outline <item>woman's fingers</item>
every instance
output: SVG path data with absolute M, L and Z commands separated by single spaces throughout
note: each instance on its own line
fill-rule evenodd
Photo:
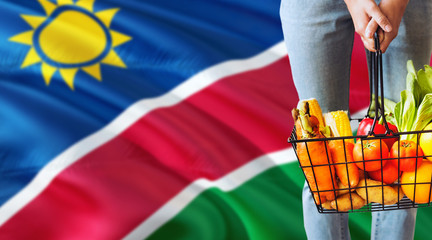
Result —
M 379 25 L 378 24 L 374 19 L 371 19 L 368 24 L 365 31 L 365 37 L 368 38 L 373 38 L 374 33 L 377 31 Z
M 386 32 L 390 32 L 392 31 L 392 27 L 390 22 L 386 16 L 383 13 L 379 7 L 375 4 L 371 4 L 367 12 L 372 18 L 376 23 L 378 25 Z
M 363 43 L 365 48 L 372 52 L 375 52 L 374 40 L 371 38 L 369 38 L 361 37 Z
M 365 47 L 370 51 L 375 51 L 375 45 L 373 35 L 379 28 L 383 29 L 387 33 L 392 32 L 393 28 L 389 20 L 378 5 L 376 4 L 374 0 L 345 0 L 345 2 L 353 20 L 356 32 L 360 35 Z M 379 34 L 380 42 L 382 44 L 384 34 Z
M 383 53 L 385 53 L 386 50 L 390 44 L 393 39 L 387 38 L 388 39 L 383 39 L 385 40 L 381 43 L 380 48 Z
M 376 52 L 375 46 L 374 33 L 377 31 L 378 31 L 378 35 L 380 44 L 380 49 L 383 50 L 382 45 L 384 41 L 385 36 L 383 31 L 381 30 L 383 29 L 379 29 L 377 30 L 377 28 L 373 30 L 372 34 L 368 38 L 366 35 L 361 37 L 362 40 L 365 47 L 366 48 L 370 51 Z M 374 25 L 378 27 L 378 24 L 373 20 L 375 19 L 371 19 L 369 23 L 368 22 L 368 26 L 370 26 Z

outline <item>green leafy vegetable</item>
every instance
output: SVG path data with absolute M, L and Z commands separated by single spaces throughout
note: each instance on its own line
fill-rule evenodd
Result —
M 424 97 L 420 105 L 417 110 L 417 118 L 416 118 L 414 123 L 413 124 L 413 131 L 418 131 L 423 130 L 423 129 L 432 119 L 432 93 L 427 93 Z
M 394 111 L 396 104 L 396 103 L 389 99 L 385 98 L 384 99 L 384 114 L 386 121 L 393 124 L 394 125 L 396 125 L 394 115 Z M 374 118 L 376 109 L 375 104 L 375 97 L 376 96 L 372 95 L 372 99 L 370 107 L 370 112 L 369 110 L 368 115 L 372 118 Z M 381 98 L 378 98 L 379 103 L 381 106 Z M 381 118 L 380 121 L 382 120 Z
M 408 72 L 406 82 L 406 90 L 401 92 L 401 101 L 394 106 L 394 111 L 395 123 L 400 132 L 419 131 L 423 129 L 432 119 L 432 67 L 427 65 L 424 66 L 425 70 L 421 69 L 416 73 L 413 63 L 411 60 L 407 62 L 407 68 Z M 406 139 L 415 141 L 415 134 L 401 135 L 402 140 Z

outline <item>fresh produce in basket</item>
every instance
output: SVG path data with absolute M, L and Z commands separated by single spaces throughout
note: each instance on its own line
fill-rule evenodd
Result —
M 363 207 L 366 203 L 366 201 L 356 193 L 352 192 L 353 193 L 347 193 L 338 197 L 330 203 L 332 209 L 337 209 L 338 211 L 345 212 L 351 210 L 359 209 Z
M 420 204 L 432 202 L 431 184 L 432 174 L 432 163 L 428 161 L 424 161 L 416 171 L 407 171 L 403 172 L 400 181 L 402 185 L 402 189 L 406 196 L 414 202 Z
M 348 139 L 344 140 L 333 140 L 329 141 L 329 149 L 333 163 L 335 164 L 336 174 L 340 180 L 342 184 L 346 186 L 355 187 L 359 180 L 359 173 L 358 168 L 353 161 L 353 150 L 354 146 L 353 139 Z M 324 114 L 325 125 L 330 127 L 332 136 L 336 137 L 353 136 L 348 116 L 346 111 L 335 111 Z
M 332 159 L 335 164 L 336 173 L 340 180 L 345 186 L 354 187 L 358 184 L 359 178 L 359 169 L 353 161 L 353 152 L 354 144 L 350 142 L 345 142 L 345 143 L 341 140 L 333 140 L 329 142 L 329 148 L 332 158 Z
M 398 168 L 398 163 L 400 171 L 413 171 L 417 168 L 422 164 L 424 155 L 422 149 L 419 145 L 413 141 L 407 140 L 402 140 L 394 144 L 390 151 L 390 158 L 396 158 L 391 160 L 390 159 L 390 163 Z
M 384 99 L 383 108 L 379 108 L 380 112 L 373 111 L 375 101 L 371 101 L 371 105 L 367 116 L 359 124 L 357 136 L 363 136 L 354 143 L 348 113 L 344 111 L 336 111 L 323 114 L 317 100 L 313 98 L 300 101 L 296 109 L 292 111 L 296 127 L 297 139 L 295 146 L 298 159 L 316 203 L 325 209 L 335 212 L 344 212 L 362 208 L 365 204 L 376 203 L 384 205 L 392 205 L 399 202 L 405 195 L 413 202 L 417 204 L 423 204 L 432 202 L 432 67 L 428 66 L 416 72 L 411 60 L 407 62 L 408 72 L 406 90 L 402 91 L 400 102 L 395 103 L 390 100 L 381 98 L 376 100 L 380 103 Z M 418 206 L 406 201 L 402 201 L 401 208 Z M 374 124 L 373 136 L 367 136 Z M 374 123 L 374 117 L 377 113 L 380 118 Z M 339 139 L 328 140 L 333 136 Z M 395 209 L 382 207 L 382 210 Z M 410 133 L 417 130 L 421 133 Z
M 367 118 L 367 117 L 363 119 L 362 120 L 359 124 L 358 130 L 357 131 L 357 135 L 368 135 L 369 132 L 372 127 L 374 119 L 372 118 Z M 374 128 L 373 133 L 378 134 L 384 134 L 386 130 L 385 127 L 377 122 Z
M 420 134 L 419 144 L 422 149 L 425 156 L 429 161 L 432 161 L 432 132 L 425 132 Z M 427 131 L 429 130 L 432 130 L 432 123 L 430 123 L 423 129 Z
M 351 192 L 356 190 L 354 189 L 356 188 L 352 187 L 350 188 L 342 183 L 341 181 L 338 181 L 338 190 L 336 191 L 336 195 L 339 196 L 347 193 L 351 191 Z
M 297 153 L 301 167 L 312 191 L 319 191 L 319 194 L 314 193 L 314 198 L 318 205 L 329 200 L 335 199 L 335 189 L 337 185 L 334 167 L 331 163 L 331 156 L 327 151 L 327 141 L 310 141 L 306 142 L 297 142 Z M 297 134 L 300 139 L 319 139 L 324 137 L 317 128 L 318 122 L 315 123 L 311 122 L 312 117 L 309 112 L 309 106 L 308 102 L 302 102 L 299 107 L 299 109 L 293 109 L 292 113 L 296 126 L 297 130 L 302 132 Z
M 358 194 L 354 192 L 357 188 L 349 188 L 341 183 L 342 182 L 338 181 L 338 189 L 336 193 L 337 197 L 336 200 L 332 200 L 330 201 L 324 202 L 321 206 L 325 209 L 331 210 L 332 209 L 336 209 L 339 211 L 346 211 L 351 210 L 358 209 L 364 206 L 365 202 Z M 351 191 L 351 197 L 353 201 L 353 205 L 351 207 L 351 202 L 346 201 L 350 201 L 349 194 Z M 337 200 L 337 209 L 336 207 L 336 202 Z
M 427 126 L 432 119 L 432 67 L 426 65 L 424 70 L 422 69 L 416 72 L 412 61 L 408 61 L 407 64 L 408 76 L 407 74 L 406 90 L 401 92 L 401 101 L 396 104 L 394 111 L 397 129 L 402 132 L 415 131 L 421 131 Z M 405 134 L 401 136 L 401 140 L 411 140 L 417 142 L 417 134 Z M 424 148 L 422 149 L 429 152 L 429 149 Z
M 332 201 L 331 200 L 326 202 L 325 202 L 320 205 L 325 209 L 329 209 L 328 210 L 332 209 L 331 203 Z
M 368 175 L 374 180 L 381 182 L 381 181 L 386 184 L 391 184 L 393 183 L 399 178 L 401 171 L 398 171 L 398 167 L 392 164 L 388 163 L 381 169 L 377 170 L 368 172 Z
M 391 205 L 396 203 L 402 198 L 404 194 L 397 185 L 393 187 L 388 185 L 382 184 L 382 182 L 370 179 L 361 180 L 358 185 L 356 191 L 361 198 L 365 199 L 369 203 L 373 202 L 382 204 L 387 205 Z M 398 189 L 399 188 L 399 192 Z
M 359 136 L 364 135 L 368 135 L 369 132 L 372 127 L 374 119 L 372 118 L 364 118 L 360 123 L 357 131 L 357 135 Z M 377 121 L 374 127 L 373 132 L 375 134 L 385 134 L 387 130 L 386 129 L 384 125 L 378 121 Z M 395 138 L 383 138 L 383 140 L 386 144 L 389 149 L 391 148 L 393 144 L 397 141 L 397 137 L 393 137 Z M 389 122 L 387 122 L 389 129 L 395 133 L 399 132 L 398 131 L 397 127 Z M 387 133 L 387 136 L 391 136 L 391 133 Z M 359 138 L 358 141 L 360 140 Z
M 312 116 L 316 117 L 319 122 L 319 125 L 322 129 L 325 125 L 323 115 L 321 108 L 317 100 L 318 99 L 312 98 L 308 99 L 301 100 L 299 101 L 297 107 L 299 109 L 301 109 L 302 105 L 304 105 L 307 101 L 309 108 L 309 112 L 310 116 Z
M 326 113 L 323 115 L 325 123 L 325 125 L 329 127 L 331 131 L 331 135 L 335 137 L 340 137 L 353 136 L 353 134 L 350 123 L 347 111 L 338 110 L 340 111 L 333 111 Z M 345 139 L 346 142 L 349 142 L 354 143 L 354 139 Z
M 389 151 L 386 144 L 380 139 L 374 139 L 372 138 L 370 139 L 367 138 L 364 140 L 357 141 L 354 147 L 353 154 L 356 165 L 361 169 L 367 171 L 375 171 L 381 169 L 387 163 L 387 159 L 389 155 Z
M 310 114 L 312 106 L 316 114 L 321 114 L 320 106 L 319 106 L 317 101 L 314 101 L 310 99 L 308 100 L 303 100 L 298 103 L 298 109 L 292 109 L 292 115 L 295 123 L 297 139 L 307 139 L 320 134 L 320 128 L 321 126 L 319 118 L 315 115 Z M 304 123 L 302 125 L 302 121 L 297 121 L 296 118 L 303 118 Z M 302 114 L 300 114 L 300 109 L 302 109 Z M 304 127 L 309 129 L 303 129 Z

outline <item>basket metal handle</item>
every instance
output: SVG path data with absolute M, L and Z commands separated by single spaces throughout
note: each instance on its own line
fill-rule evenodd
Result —
M 369 107 L 367 111 L 365 118 L 369 118 L 369 114 L 372 103 L 372 96 L 374 96 L 375 106 L 375 115 L 373 123 L 369 132 L 367 136 L 385 136 L 388 134 L 394 135 L 395 134 L 389 127 L 387 122 L 385 118 L 384 109 L 384 92 L 383 79 L 382 52 L 380 49 L 378 30 L 374 35 L 374 40 L 376 52 L 369 52 L 369 73 L 370 95 L 370 100 Z M 373 133 L 376 123 L 381 116 L 383 120 L 383 124 L 387 131 L 383 134 L 377 134 Z M 380 104 L 379 98 L 382 102 Z

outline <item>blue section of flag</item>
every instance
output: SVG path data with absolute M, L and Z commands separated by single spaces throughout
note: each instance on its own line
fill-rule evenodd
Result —
M 223 1 L 182 1 L 160 0 L 143 1 L 95 0 L 94 12 L 112 8 L 120 8 L 109 28 L 132 37 L 131 41 L 113 48 L 128 68 L 124 68 L 101 64 L 102 81 L 100 82 L 80 69 L 74 79 L 75 90 L 70 90 L 57 70 L 48 87 L 45 83 L 41 71 L 41 62 L 21 69 L 21 65 L 31 47 L 8 40 L 13 36 L 33 29 L 19 16 L 22 14 L 34 16 L 47 16 L 37 0 L 0 1 L 0 206 L 32 180 L 38 171 L 51 160 L 74 143 L 103 127 L 133 103 L 141 99 L 156 97 L 169 91 L 201 70 L 223 61 L 250 57 L 266 49 L 282 40 L 279 16 L 279 1 L 274 0 L 250 1 L 241 0 Z

